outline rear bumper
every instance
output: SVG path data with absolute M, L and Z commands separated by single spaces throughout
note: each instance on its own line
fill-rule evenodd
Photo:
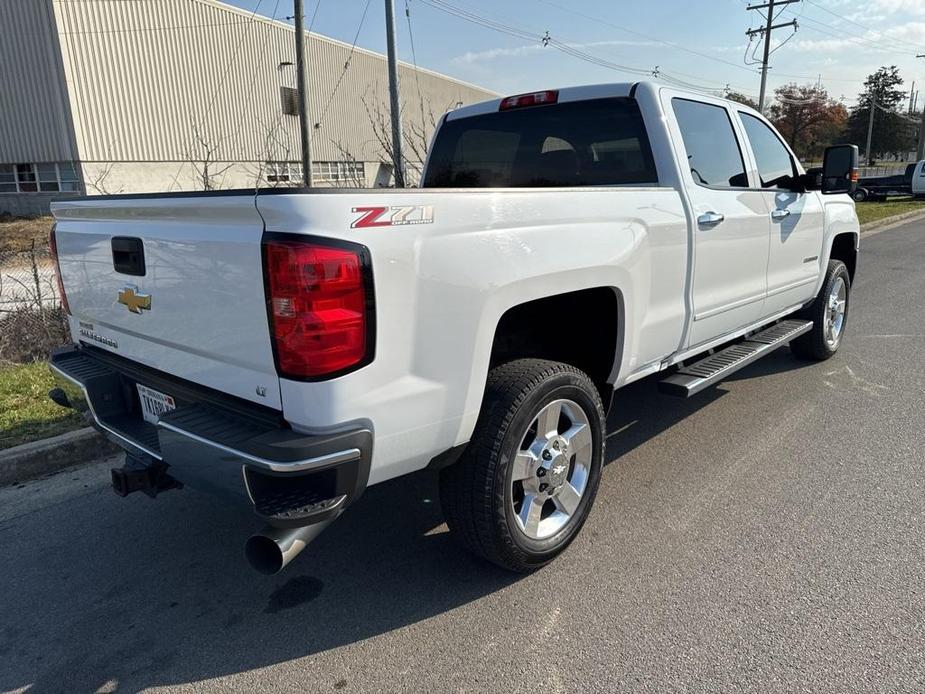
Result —
M 368 481 L 373 437 L 369 429 L 359 429 L 314 437 L 292 431 L 275 411 L 261 408 L 92 348 L 69 346 L 53 352 L 49 365 L 70 406 L 85 413 L 95 426 L 137 461 L 167 465 L 171 477 L 194 488 L 252 504 L 255 513 L 270 524 L 280 527 L 308 525 L 337 515 L 362 493 Z M 143 420 L 135 386 L 139 383 L 172 395 L 178 407 L 161 416 L 156 426 Z

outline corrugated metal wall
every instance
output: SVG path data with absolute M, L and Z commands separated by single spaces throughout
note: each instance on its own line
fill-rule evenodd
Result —
M 295 67 L 280 64 L 295 61 L 292 30 L 282 23 L 273 23 L 211 0 L 151 0 L 131 2 L 120 0 L 54 0 L 54 8 L 81 161 L 182 161 L 207 157 L 219 161 L 256 161 L 298 159 L 297 117 L 282 115 L 279 87 L 295 85 Z M 378 143 L 363 101 L 387 116 L 387 77 L 384 57 L 357 49 L 335 94 L 334 90 L 350 53 L 350 46 L 313 35 L 305 39 L 310 68 L 310 115 L 320 125 L 313 130 L 313 159 L 334 161 L 346 158 L 334 143 L 338 143 L 357 159 L 371 161 L 381 158 Z M 492 97 L 492 93 L 425 71 L 401 67 L 406 120 L 422 121 L 418 85 L 424 102 L 425 123 L 459 102 L 468 103 Z M 264 0 L 260 9 L 285 15 L 291 11 L 290 0 Z
M 76 158 L 70 124 L 50 0 L 1 0 L 0 5 L 0 163 L 69 161 Z

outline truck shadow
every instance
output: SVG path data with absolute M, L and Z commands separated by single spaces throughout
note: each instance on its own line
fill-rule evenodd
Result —
M 607 423 L 608 437 L 604 464 L 609 464 L 665 431 L 692 414 L 729 394 L 721 382 L 717 387 L 709 388 L 688 399 L 665 396 L 658 393 L 657 384 L 663 375 L 655 375 L 625 386 L 614 395 Z M 780 349 L 726 378 L 725 383 L 757 378 L 793 371 L 811 366 L 812 362 L 800 361 L 794 358 L 788 349 Z
M 5 524 L 0 533 L 1 577 L 7 589 L 0 634 L 0 691 L 31 686 L 30 691 L 136 691 L 148 687 L 187 684 L 300 659 L 311 669 L 315 655 L 439 616 L 522 580 L 459 551 L 442 522 L 434 473 L 423 472 L 373 488 L 280 576 L 267 578 L 250 571 L 242 557 L 243 540 L 259 525 L 250 517 L 194 491 L 166 494 L 153 502 L 143 497 L 120 500 L 103 487 Z M 718 388 L 686 401 L 659 396 L 654 379 L 646 379 L 619 392 L 609 422 L 608 462 L 614 460 L 726 394 Z M 740 377 L 749 378 L 798 365 L 787 353 L 775 363 L 754 366 Z

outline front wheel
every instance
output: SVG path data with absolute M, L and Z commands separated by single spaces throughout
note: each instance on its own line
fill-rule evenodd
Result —
M 828 359 L 835 354 L 842 340 L 848 315 L 850 287 L 850 277 L 845 264 L 837 260 L 830 260 L 825 280 L 819 293 L 811 305 L 801 312 L 801 316 L 813 322 L 813 329 L 792 341 L 790 345 L 792 352 L 800 358 L 819 361 Z
M 520 359 L 491 369 L 479 419 L 472 438 L 459 462 L 441 472 L 440 484 L 441 500 L 448 527 L 465 548 L 506 569 L 521 572 L 535 569 L 548 563 L 572 542 L 587 518 L 597 492 L 604 458 L 604 409 L 597 389 L 585 373 L 567 364 L 536 359 Z

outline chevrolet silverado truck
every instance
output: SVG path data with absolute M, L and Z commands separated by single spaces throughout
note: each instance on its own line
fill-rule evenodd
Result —
M 509 570 L 528 571 L 548 563 L 573 541 L 593 506 L 604 464 L 605 418 L 614 389 L 661 372 L 660 388 L 669 396 L 689 397 L 786 343 L 798 358 L 831 358 L 843 340 L 860 229 L 851 195 L 857 174 L 857 147 L 830 147 L 821 174 L 806 174 L 787 144 L 763 116 L 739 103 L 642 82 L 547 90 L 454 109 L 438 123 L 419 189 L 288 189 L 88 197 L 53 204 L 52 247 L 74 344 L 52 353 L 50 366 L 61 384 L 50 395 L 57 403 L 85 411 L 99 429 L 126 450 L 126 465 L 111 472 L 115 492 L 150 494 L 186 485 L 234 499 L 266 525 L 244 544 L 249 563 L 266 574 L 279 571 L 370 486 L 429 467 L 439 471 L 442 506 L 448 526 L 465 548 Z

